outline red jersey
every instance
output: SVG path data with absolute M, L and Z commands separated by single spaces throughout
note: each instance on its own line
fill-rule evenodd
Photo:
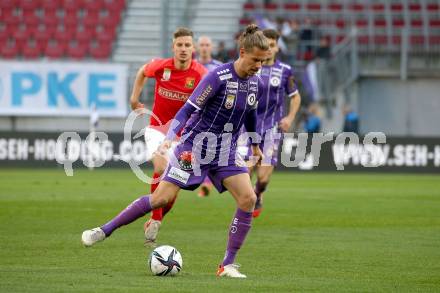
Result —
M 156 82 L 155 87 L 155 94 L 152 112 L 156 115 L 159 121 L 152 116 L 150 118 L 150 125 L 155 126 L 165 125 L 172 119 L 184 104 L 207 71 L 204 66 L 193 59 L 188 70 L 179 70 L 174 67 L 174 58 L 168 58 L 166 59 L 153 59 L 146 67 L 145 65 L 144 75 L 149 78 L 155 78 Z

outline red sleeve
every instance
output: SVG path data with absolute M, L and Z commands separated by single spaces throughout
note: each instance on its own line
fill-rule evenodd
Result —
M 146 64 L 145 68 L 144 69 L 144 74 L 145 76 L 150 78 L 155 77 L 155 75 L 156 71 L 162 67 L 163 63 L 161 59 L 152 59 L 150 63 Z

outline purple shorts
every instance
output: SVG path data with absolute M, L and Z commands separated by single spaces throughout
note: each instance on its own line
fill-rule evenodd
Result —
M 235 163 L 235 160 L 229 159 L 227 166 L 220 166 L 216 161 L 198 166 L 197 170 L 194 170 L 191 149 L 192 144 L 184 143 L 176 147 L 174 152 L 175 158 L 171 158 L 165 171 L 162 180 L 172 183 L 178 186 L 182 189 L 189 190 L 194 190 L 201 184 L 202 184 L 206 176 L 208 176 L 219 193 L 221 193 L 227 190 L 222 183 L 225 178 L 239 174 L 248 173 L 248 167 Z M 230 158 L 235 158 L 235 151 L 230 153 Z

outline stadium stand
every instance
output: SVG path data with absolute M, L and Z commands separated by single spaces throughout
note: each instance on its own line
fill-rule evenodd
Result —
M 161 55 L 161 43 L 160 39 L 162 26 L 161 13 L 161 5 L 160 1 L 131 0 L 127 2 L 123 23 L 121 24 L 118 36 L 118 41 L 113 52 L 113 60 L 117 62 L 133 64 L 133 68 L 137 68 L 142 64 L 153 57 L 157 57 Z
M 440 43 L 440 1 L 432 0 L 415 1 L 411 0 L 373 1 L 366 2 L 360 1 L 349 1 L 335 0 L 329 1 L 275 0 L 270 1 L 248 1 L 243 4 L 243 15 L 239 22 L 241 28 L 262 17 L 274 23 L 288 22 L 294 20 L 302 24 L 308 18 L 312 19 L 313 24 L 320 34 L 328 37 L 331 47 L 343 41 L 344 36 L 348 36 L 352 27 L 357 28 L 357 40 L 360 51 L 399 51 L 402 41 L 402 33 L 405 29 L 409 42 L 409 50 L 414 52 L 427 51 L 438 51 Z
M 50 59 L 68 58 L 73 59 L 82 59 L 89 58 L 105 60 L 111 57 L 113 44 L 115 40 L 119 24 L 126 5 L 125 0 L 1 0 L 0 5 L 1 10 L 0 19 L 0 40 L 3 45 L 0 51 L 0 57 L 7 59 L 14 59 L 18 58 L 33 59 L 46 57 Z

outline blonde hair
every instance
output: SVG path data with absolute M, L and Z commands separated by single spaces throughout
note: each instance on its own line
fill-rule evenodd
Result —
M 269 48 L 268 40 L 267 39 L 264 35 L 262 31 L 258 28 L 258 26 L 254 24 L 249 24 L 246 28 L 244 32 L 240 35 L 238 42 L 240 47 L 244 48 L 247 52 L 251 51 L 254 47 L 256 47 L 262 50 L 268 50 Z

